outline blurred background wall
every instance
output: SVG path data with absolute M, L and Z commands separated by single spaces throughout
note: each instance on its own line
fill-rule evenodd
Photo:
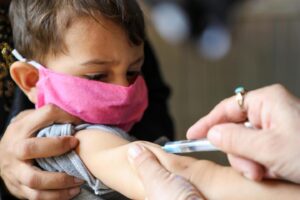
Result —
M 153 45 L 161 64 L 161 69 L 166 81 L 172 89 L 172 94 L 169 105 L 176 126 L 177 138 L 183 140 L 187 129 L 202 116 L 206 114 L 221 100 L 232 95 L 235 87 L 241 85 L 250 90 L 275 83 L 280 83 L 284 85 L 294 93 L 300 97 L 300 0 L 248 0 L 239 4 L 231 11 L 229 19 L 229 28 L 232 39 L 231 49 L 226 56 L 218 60 L 210 60 L 204 57 L 196 50 L 194 42 L 188 42 L 178 45 L 172 45 L 161 38 L 151 24 L 149 17 L 150 13 L 146 11 L 146 15 L 148 26 L 148 35 Z

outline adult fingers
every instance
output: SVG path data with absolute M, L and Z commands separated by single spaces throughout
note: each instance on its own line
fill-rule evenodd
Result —
M 262 130 L 246 128 L 244 125 L 232 124 L 224 124 L 215 126 L 211 129 L 209 131 L 207 136 L 211 143 L 223 151 L 227 153 L 232 154 L 246 158 L 252 160 L 261 164 L 264 164 L 271 159 L 269 154 L 269 150 L 271 139 L 270 134 L 266 133 Z M 261 153 L 256 153 L 258 149 Z
M 71 199 L 80 193 L 80 187 L 75 187 L 66 189 L 50 190 L 41 190 L 33 189 L 25 185 L 16 185 L 9 181 L 7 181 L 6 184 L 9 191 L 9 192 L 15 196 L 20 199 L 28 199 L 32 200 L 36 199 L 55 200 L 55 199 L 60 200 L 65 200 Z
M 23 192 L 26 199 L 35 200 L 43 199 L 44 200 L 68 200 L 73 198 L 80 193 L 80 188 L 78 187 L 73 188 L 69 189 L 57 190 L 38 190 L 32 189 L 28 187 L 24 186 L 22 186 L 21 189 Z
M 268 107 L 269 109 L 273 107 L 275 101 L 279 99 L 283 99 L 285 104 L 289 101 L 287 99 L 298 99 L 291 95 L 282 85 L 276 84 L 269 86 L 265 87 L 255 90 L 247 92 L 245 96 L 244 101 L 243 109 L 241 109 L 236 100 L 236 97 L 234 96 L 224 100 L 217 105 L 209 114 L 201 119 L 197 122 L 188 130 L 187 134 L 187 138 L 191 139 L 195 139 L 200 138 L 206 136 L 209 129 L 213 126 L 218 124 L 227 123 L 233 122 L 234 123 L 244 122 L 248 118 L 251 123 L 254 127 L 262 127 L 261 120 L 262 110 Z
M 155 156 L 149 151 L 143 147 L 134 143 L 129 149 L 129 157 L 131 162 L 136 170 L 144 185 L 148 199 L 167 199 L 182 200 L 199 199 L 203 199 L 198 190 L 190 183 L 184 178 L 171 173 L 161 166 L 161 165 Z
M 206 136 L 208 131 L 212 126 L 228 122 L 242 122 L 246 120 L 247 118 L 247 106 L 246 101 L 248 97 L 244 99 L 246 100 L 245 101 L 244 105 L 245 109 L 241 109 L 236 101 L 235 97 L 231 97 L 222 101 L 206 116 L 201 119 L 197 122 L 191 127 L 189 129 L 187 132 L 187 138 L 190 139 L 196 139 L 201 138 Z
M 12 118 L 11 122 L 17 121 L 22 119 L 31 113 L 35 111 L 35 109 L 29 109 L 27 110 L 21 111 L 20 113 L 13 118 Z
M 21 185 L 23 185 L 32 189 L 42 190 L 57 189 L 65 189 L 75 187 L 80 185 L 83 184 L 83 181 L 74 177 L 68 175 L 64 173 L 53 172 L 49 172 L 36 169 L 33 167 L 23 163 L 18 167 L 23 170 L 16 171 L 17 175 L 17 176 Z
M 74 148 L 78 145 L 78 141 L 79 140 L 74 137 L 64 136 L 66 137 L 60 137 L 38 138 L 29 138 L 18 142 L 18 147 L 15 151 L 16 156 L 20 159 L 23 160 L 31 159 L 48 157 L 60 155 L 69 151 Z
M 11 181 L 9 179 L 5 179 L 4 182 L 6 187 L 10 194 L 11 194 L 15 197 L 19 199 L 23 199 L 26 198 L 23 193 L 20 189 L 21 188 L 18 188 L 16 184 L 15 184 Z
M 229 154 L 228 157 L 228 159 L 232 167 L 238 171 L 242 174 L 247 178 L 252 180 L 261 181 L 264 176 L 265 172 L 264 167 L 260 165 L 255 162 L 244 158 L 239 156 L 235 156 L 231 154 Z
M 76 124 L 80 122 L 80 121 L 77 117 L 72 116 L 59 108 L 53 105 L 49 104 L 50 105 L 43 106 L 43 107 L 32 112 L 28 112 L 24 114 L 24 113 L 18 118 L 16 118 L 20 120 L 14 120 L 11 125 L 15 126 L 15 129 L 18 130 L 27 136 L 27 137 L 32 136 L 33 133 L 42 128 L 54 123 L 72 123 Z

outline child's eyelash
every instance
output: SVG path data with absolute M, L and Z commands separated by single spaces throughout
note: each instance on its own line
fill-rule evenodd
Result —
M 128 71 L 127 74 L 129 76 L 137 76 L 141 74 L 141 71 Z
M 89 80 L 101 80 L 107 77 L 107 74 L 96 73 L 94 74 L 87 74 L 83 76 Z M 137 70 L 138 71 L 128 71 L 126 75 L 129 77 L 135 77 L 139 75 L 141 75 L 141 71 Z
M 105 74 L 89 74 L 85 75 L 86 78 L 90 80 L 97 80 L 105 78 L 107 75 Z

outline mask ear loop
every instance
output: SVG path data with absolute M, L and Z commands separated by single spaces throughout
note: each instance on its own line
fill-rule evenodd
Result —
M 35 61 L 31 60 L 32 61 L 27 61 L 15 48 L 12 52 L 12 53 L 16 59 L 22 62 L 27 62 L 27 63 L 32 65 L 34 67 L 39 70 L 39 69 L 44 68 L 42 65 Z

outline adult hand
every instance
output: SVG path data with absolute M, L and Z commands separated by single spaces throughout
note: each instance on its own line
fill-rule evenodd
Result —
M 176 175 L 170 172 L 161 165 L 153 153 L 148 150 L 143 146 L 136 144 L 132 144 L 129 150 L 129 159 L 133 166 L 136 170 L 144 186 L 146 194 L 148 200 L 157 200 L 155 199 L 168 200 L 170 199 L 175 200 L 197 200 L 204 199 L 200 194 L 196 188 L 186 179 L 178 175 Z
M 229 98 L 224 100 L 219 104 L 206 116 L 200 120 L 188 130 L 187 137 L 190 139 L 195 139 L 207 136 L 210 141 L 216 146 L 222 150 L 230 154 L 235 155 L 230 157 L 230 161 L 233 167 L 240 171 L 245 175 L 253 179 L 261 179 L 262 177 L 281 178 L 292 181 L 296 183 L 300 183 L 300 162 L 299 158 L 300 154 L 300 136 L 299 132 L 300 128 L 300 100 L 288 92 L 285 88 L 280 85 L 273 85 L 264 88 L 248 92 L 245 96 L 244 105 L 244 109 L 240 108 L 234 97 Z M 241 124 L 248 119 L 255 128 L 253 129 L 246 128 Z
M 70 199 L 80 192 L 79 186 L 83 183 L 82 181 L 62 173 L 56 173 L 43 171 L 33 166 L 33 159 L 60 155 L 72 149 L 77 146 L 78 142 L 76 138 L 72 137 L 40 138 L 34 138 L 36 131 L 53 123 L 63 123 L 70 122 L 77 123 L 79 120 L 71 116 L 53 105 L 48 105 L 36 110 L 30 110 L 20 113 L 12 122 L 8 127 L 0 143 L 0 175 L 11 194 L 19 198 L 34 199 Z

